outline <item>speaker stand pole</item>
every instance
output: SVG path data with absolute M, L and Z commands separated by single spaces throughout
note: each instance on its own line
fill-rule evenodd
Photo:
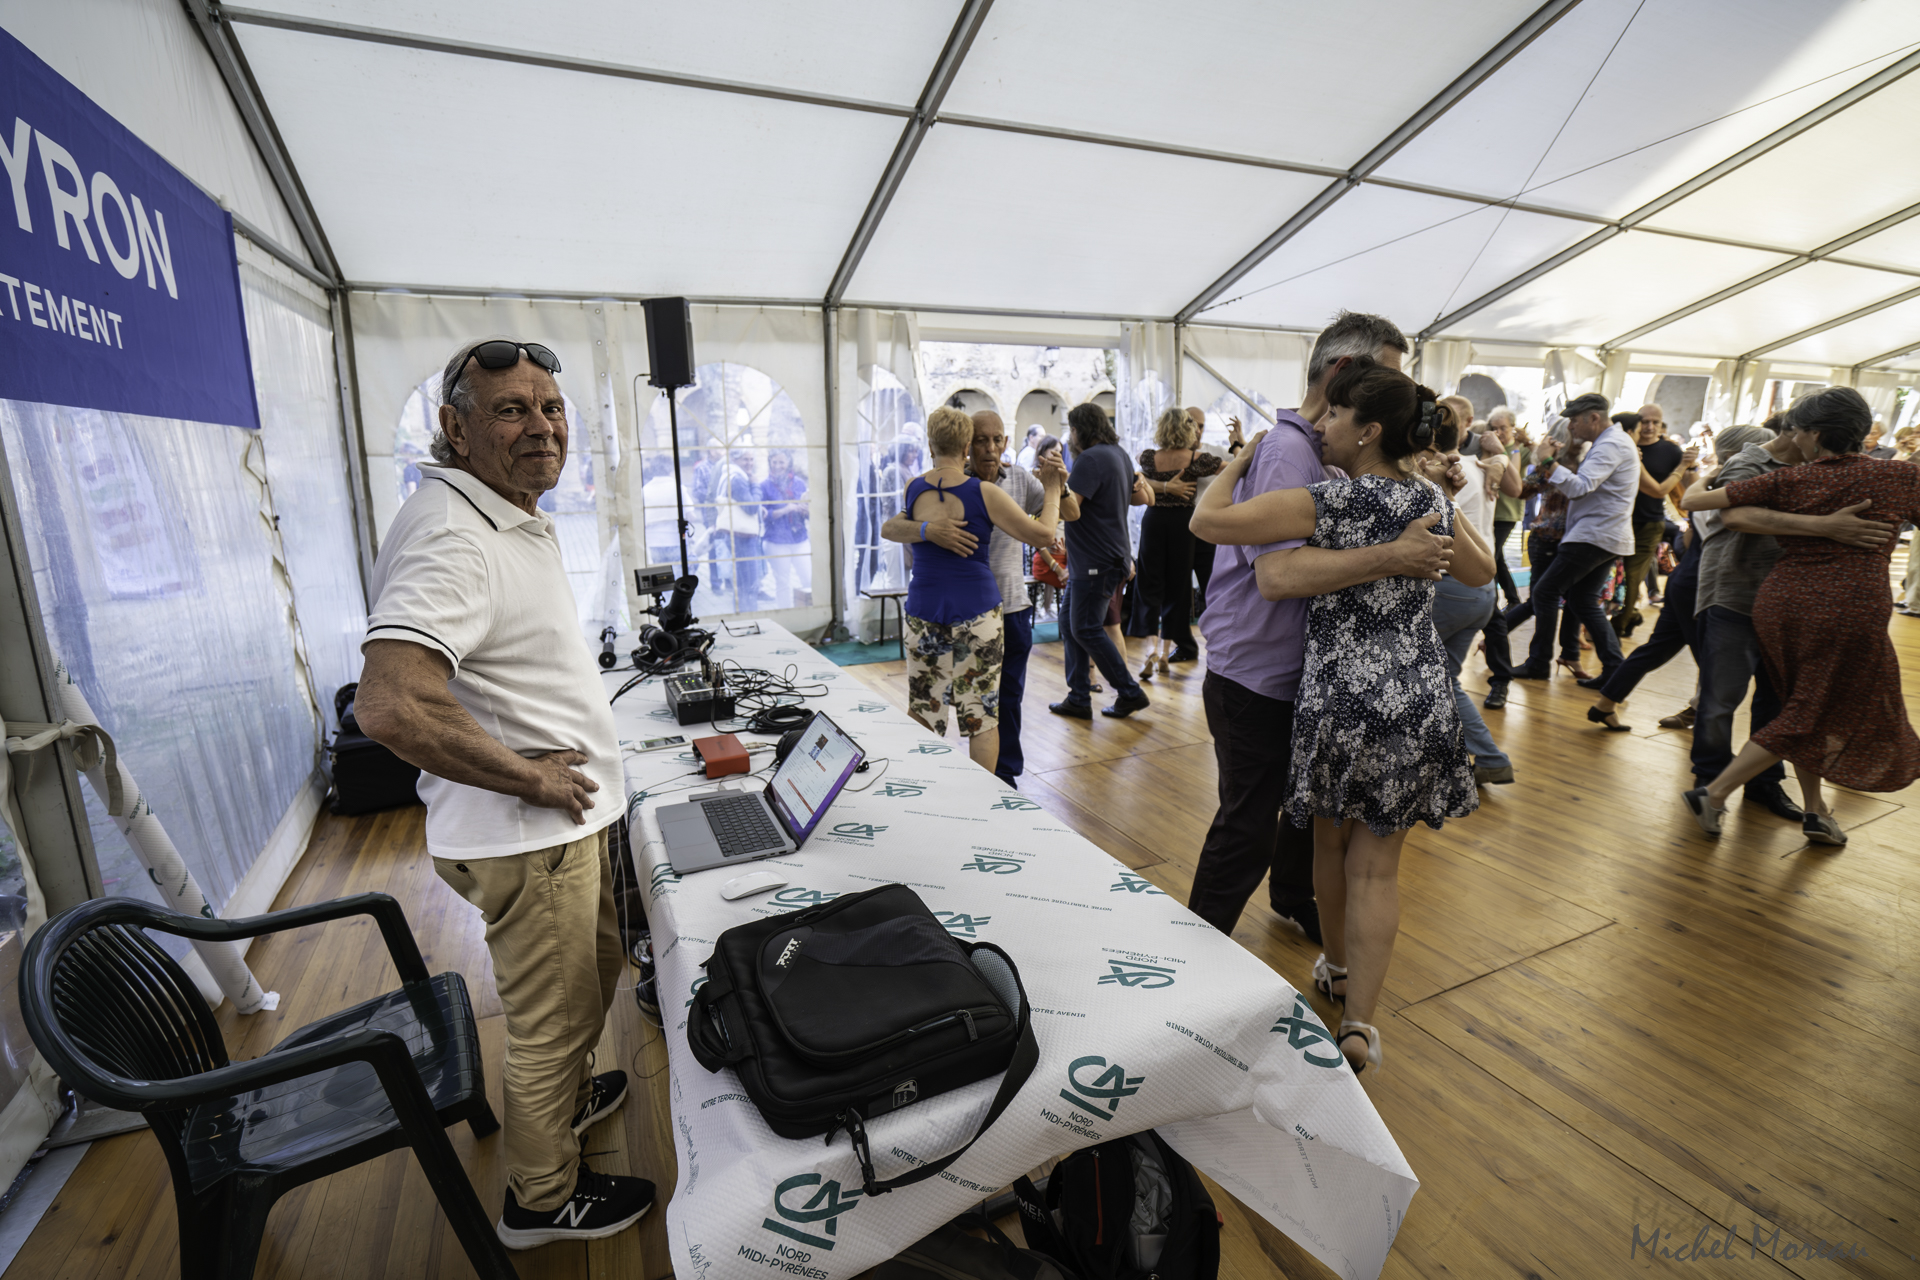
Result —
M 677 388 L 666 388 L 669 406 L 670 436 L 676 491 L 676 503 L 682 577 L 690 575 L 688 544 L 689 524 L 685 515 L 681 467 L 680 445 L 677 426 Z

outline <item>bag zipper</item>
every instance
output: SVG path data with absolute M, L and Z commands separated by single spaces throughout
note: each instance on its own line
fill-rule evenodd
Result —
M 773 1001 L 768 1001 L 768 1010 L 789 1042 L 804 1056 L 814 1061 L 828 1063 L 871 1055 L 956 1021 L 964 1022 L 969 1043 L 981 1038 L 975 1019 L 989 1015 L 1009 1016 L 1006 1010 L 998 1006 L 979 1006 L 955 1010 L 938 1015 L 885 1037 L 850 1049 L 835 1051 L 818 1050 L 806 1045 L 790 1031 Z

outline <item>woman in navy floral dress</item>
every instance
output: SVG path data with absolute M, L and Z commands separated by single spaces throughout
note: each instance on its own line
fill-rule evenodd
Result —
M 1326 952 L 1315 963 L 1315 987 L 1347 1006 L 1337 1039 L 1355 1072 L 1381 1061 L 1379 1033 L 1371 1024 L 1398 930 L 1397 863 L 1407 830 L 1419 821 L 1435 828 L 1478 807 L 1472 768 L 1457 715 L 1447 659 L 1432 621 L 1433 581 L 1392 576 L 1313 598 L 1310 605 L 1305 663 L 1295 709 L 1292 772 L 1284 806 L 1295 825 L 1313 824 L 1316 844 L 1315 885 Z M 1256 545 L 1305 537 L 1316 546 L 1345 549 L 1392 541 L 1412 521 L 1438 513 L 1434 533 L 1454 537 L 1451 574 L 1464 585 L 1481 586 L 1494 578 L 1493 555 L 1469 522 L 1455 520 L 1450 497 L 1466 479 L 1457 466 L 1458 423 L 1431 391 L 1372 361 L 1357 360 L 1331 380 L 1328 413 L 1316 426 L 1325 462 L 1349 477 L 1232 502 L 1234 487 L 1255 449 L 1243 448 L 1200 502 L 1192 525 L 1198 535 L 1220 544 Z

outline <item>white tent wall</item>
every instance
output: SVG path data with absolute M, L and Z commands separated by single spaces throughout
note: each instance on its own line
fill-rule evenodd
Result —
M 337 727 L 332 701 L 335 689 L 358 678 L 365 627 L 365 604 L 355 537 L 354 495 L 359 489 L 346 448 L 329 300 L 321 289 L 243 239 L 237 241 L 264 454 L 307 662 L 318 697 L 320 714 L 329 730 Z
M 558 380 L 579 418 L 568 452 L 591 459 L 596 535 L 591 564 L 569 550 L 569 575 L 598 574 L 610 540 L 622 532 L 619 493 L 624 481 L 608 463 L 607 441 L 616 438 L 615 459 L 632 458 L 656 409 L 657 390 L 649 386 L 644 317 L 638 303 L 622 301 L 355 291 L 350 296 L 360 405 L 376 537 L 383 535 L 402 501 L 400 473 L 408 454 L 396 451 L 396 432 L 410 399 L 425 379 L 437 374 L 461 343 L 496 334 L 540 342 L 554 350 L 563 368 Z M 802 608 L 718 611 L 775 616 L 797 631 L 815 630 L 829 622 L 830 532 L 823 334 L 817 308 L 700 305 L 692 308 L 695 359 L 698 365 L 740 364 L 767 376 L 790 398 L 805 426 L 810 510 L 807 528 L 813 560 L 813 603 Z M 629 475 L 615 601 L 625 597 L 632 621 L 631 569 L 647 561 L 645 540 L 631 540 L 648 516 L 641 483 Z M 690 520 L 695 518 L 693 458 L 682 467 Z M 610 617 L 601 611 L 585 621 L 594 634 Z M 681 417 L 683 435 L 690 423 L 683 390 Z M 611 358 L 600 353 L 606 343 L 618 344 Z M 611 385 L 616 368 L 623 386 Z
M 1224 447 L 1226 424 L 1213 410 L 1215 399 L 1228 390 L 1244 401 L 1248 396 L 1263 397 L 1267 407 L 1296 408 L 1304 397 L 1306 366 L 1315 334 L 1256 329 L 1192 325 L 1182 327 L 1186 365 L 1182 374 L 1182 402 L 1207 411 L 1206 442 Z M 1249 437 L 1267 424 L 1240 410 L 1238 414 Z
M 0 0 L 0 25 L 234 213 L 271 238 L 284 250 L 311 266 L 296 225 L 279 194 L 212 59 L 179 0 Z

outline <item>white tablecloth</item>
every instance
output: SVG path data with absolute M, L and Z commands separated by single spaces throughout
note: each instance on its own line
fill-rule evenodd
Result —
M 752 865 L 786 877 L 785 889 L 729 903 L 718 895 L 729 869 L 677 877 L 665 859 L 653 810 L 712 784 L 686 775 L 696 764 L 669 751 L 627 755 L 628 815 L 648 903 L 667 1044 L 680 1180 L 666 1211 L 670 1247 L 680 1280 L 709 1280 L 770 1274 L 839 1280 L 878 1263 L 1054 1155 L 1151 1127 L 1216 1181 L 1344 1277 L 1378 1276 L 1418 1181 L 1306 999 L 1259 960 L 969 759 L 962 740 L 936 738 L 783 628 L 762 620 L 757 637 L 721 637 L 713 656 L 826 686 L 811 700 L 863 746 L 874 764 L 851 783 L 798 854 Z M 996 942 L 1016 960 L 1032 1005 L 1041 1059 L 1031 1079 L 987 1135 L 942 1175 L 867 1203 L 848 1138 L 788 1140 L 773 1135 L 730 1070 L 712 1074 L 694 1060 L 685 1035 L 688 1007 L 716 938 L 731 925 L 891 882 L 910 884 L 955 936 Z M 999 1082 L 996 1077 L 880 1117 L 867 1126 L 880 1178 L 953 1151 L 973 1132 Z M 657 679 L 626 693 L 614 706 L 622 739 L 712 733 L 710 726 L 674 727 Z

